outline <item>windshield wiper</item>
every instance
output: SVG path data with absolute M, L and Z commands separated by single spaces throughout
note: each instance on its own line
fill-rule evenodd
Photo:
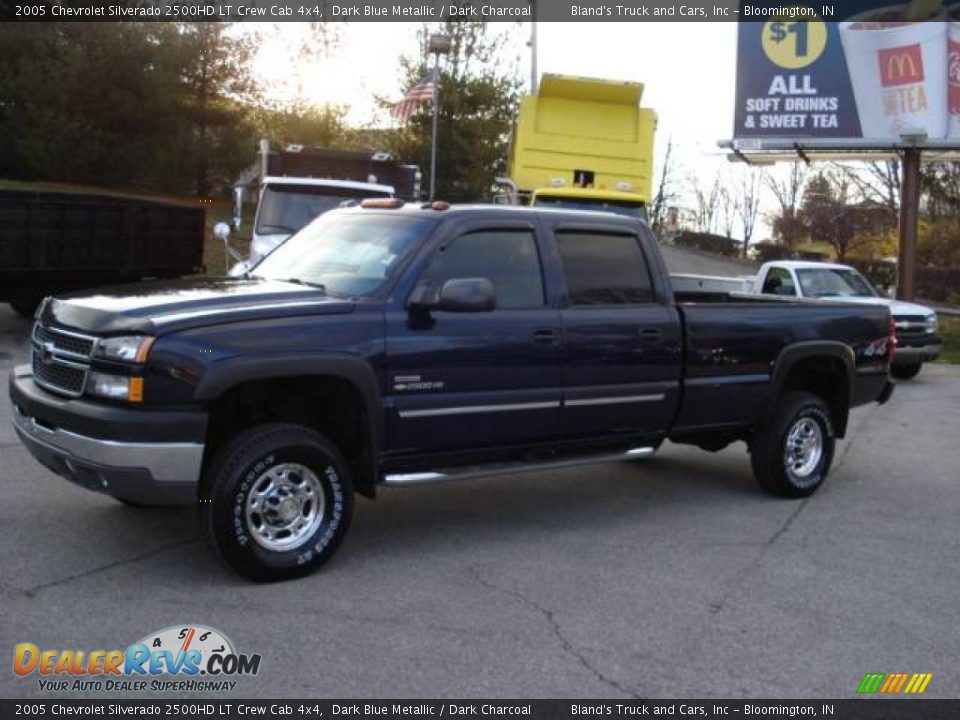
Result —
M 295 229 L 281 224 L 263 223 L 257 229 L 262 232 L 266 228 L 273 228 L 285 232 L 293 233 L 297 231 Z
M 322 294 L 326 294 L 326 286 L 321 283 L 315 283 L 303 280 L 299 278 L 287 278 L 279 280 L 281 282 L 285 282 L 299 285 L 313 288 L 319 290 Z

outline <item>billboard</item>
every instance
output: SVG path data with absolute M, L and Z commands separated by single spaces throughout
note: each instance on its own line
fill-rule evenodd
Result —
M 734 138 L 766 138 L 793 139 L 806 145 L 818 139 L 849 140 L 853 148 L 874 140 L 887 142 L 920 137 L 960 147 L 960 3 L 945 7 L 936 0 L 916 0 L 903 4 L 855 0 L 835 5 L 782 4 L 776 7 L 742 3 L 738 34 L 736 98 Z

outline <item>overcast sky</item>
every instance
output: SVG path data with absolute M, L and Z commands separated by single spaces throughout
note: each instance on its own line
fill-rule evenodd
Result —
M 730 136 L 733 123 L 736 43 L 736 23 L 657 22 L 653 23 L 569 23 L 538 23 L 539 72 L 579 75 L 643 82 L 646 87 L 642 104 L 656 110 L 659 119 L 656 141 L 655 175 L 659 174 L 668 138 L 673 137 L 678 164 L 676 178 L 679 184 L 696 174 L 708 185 L 719 168 L 726 170 L 727 162 L 715 143 Z M 389 122 L 375 107 L 374 96 L 398 99 L 403 95 L 397 58 L 416 49 L 417 23 L 355 23 L 339 26 L 339 41 L 329 56 L 298 65 L 302 95 L 318 103 L 328 102 L 350 106 L 348 121 L 359 126 Z M 262 79 L 281 84 L 295 74 L 290 50 L 307 29 L 304 24 L 280 23 L 261 38 L 256 67 Z M 518 38 L 509 57 L 503 58 L 506 66 L 522 63 L 519 72 L 529 78 L 529 52 L 523 43 L 529 35 L 529 24 L 512 30 Z M 290 100 L 297 84 L 288 82 L 286 91 L 278 90 L 278 95 Z

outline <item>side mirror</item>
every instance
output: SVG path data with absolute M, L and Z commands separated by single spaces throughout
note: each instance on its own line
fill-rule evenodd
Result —
M 410 297 L 409 306 L 413 310 L 425 311 L 436 310 L 451 312 L 482 312 L 495 310 L 496 305 L 496 296 L 493 284 L 486 278 L 454 278 L 446 281 L 438 292 L 428 287 L 417 288 Z
M 454 278 L 446 281 L 442 287 L 437 299 L 437 309 L 450 312 L 483 312 L 495 310 L 496 305 L 496 295 L 494 287 L 490 280 L 486 278 Z
M 213 233 L 215 237 L 223 242 L 228 242 L 231 232 L 230 224 L 223 222 L 218 222 L 213 229 Z

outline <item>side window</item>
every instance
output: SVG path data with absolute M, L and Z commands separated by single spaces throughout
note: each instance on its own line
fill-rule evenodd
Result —
M 446 280 L 457 278 L 488 278 L 496 289 L 497 309 L 537 308 L 546 305 L 540 260 L 532 231 L 510 231 L 490 230 L 470 233 L 456 238 L 435 253 L 419 281 L 418 286 L 426 285 L 438 291 Z
M 770 294 L 784 296 L 792 296 L 796 295 L 796 291 L 794 283 L 789 271 L 783 268 L 771 268 L 766 277 L 762 289 L 762 294 Z
M 570 304 L 576 306 L 634 304 L 651 302 L 653 298 L 652 284 L 648 268 L 637 238 L 631 235 L 607 234 L 583 232 L 561 232 L 556 235 L 568 289 Z

